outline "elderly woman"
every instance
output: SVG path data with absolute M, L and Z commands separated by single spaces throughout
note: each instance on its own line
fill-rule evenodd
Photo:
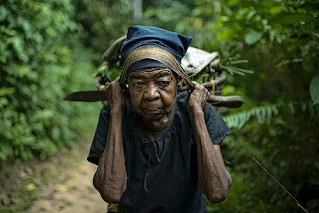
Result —
M 194 212 L 199 213 L 206 212 L 205 202 L 202 193 L 206 195 L 207 199 L 213 204 L 224 200 L 231 185 L 231 178 L 225 167 L 219 145 L 230 132 L 224 121 L 211 105 L 206 103 L 209 93 L 204 87 L 191 81 L 180 65 L 181 60 L 191 42 L 191 38 L 180 34 L 153 27 L 141 26 L 133 26 L 128 29 L 127 39 L 123 42 L 120 54 L 123 68 L 120 79 L 112 82 L 106 90 L 107 103 L 103 108 L 100 115 L 99 121 L 88 158 L 89 161 L 98 165 L 93 182 L 95 187 L 100 193 L 103 199 L 109 203 L 119 203 L 119 212 L 135 212 L 139 213 L 160 212 Z M 184 79 L 188 85 L 189 92 L 177 92 Z

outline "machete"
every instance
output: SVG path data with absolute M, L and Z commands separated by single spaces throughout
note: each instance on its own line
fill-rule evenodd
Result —
M 87 90 L 85 91 L 80 91 L 71 93 L 62 100 L 71 101 L 89 102 L 106 101 L 105 91 L 93 90 Z M 241 97 L 237 96 L 222 96 L 210 95 L 209 99 L 206 101 L 216 107 L 221 107 L 236 108 L 240 107 L 243 103 Z
M 70 101 L 90 102 L 104 101 L 106 100 L 105 91 L 92 90 L 88 90 L 86 91 L 80 91 L 71 93 L 66 96 L 63 100 Z

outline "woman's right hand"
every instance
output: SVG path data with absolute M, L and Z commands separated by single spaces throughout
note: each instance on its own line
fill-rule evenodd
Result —
M 123 112 L 125 107 L 125 99 L 123 90 L 121 86 L 120 85 L 118 77 L 117 79 L 113 81 L 106 87 L 106 91 L 105 92 L 107 101 L 109 104 L 111 110 L 121 110 L 118 112 Z

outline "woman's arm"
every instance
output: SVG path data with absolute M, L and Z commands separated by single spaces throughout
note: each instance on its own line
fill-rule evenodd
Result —
M 204 117 L 203 107 L 206 101 L 209 96 L 209 92 L 202 86 L 197 83 L 194 90 L 190 96 L 188 106 L 188 110 L 194 131 L 195 138 L 197 149 L 198 173 L 200 186 L 202 191 L 206 196 L 208 200 L 212 203 L 216 203 L 221 202 L 226 198 L 228 189 L 230 188 L 232 180 L 224 164 L 222 155 L 220 149 L 219 145 L 214 145 L 211 140 L 210 136 L 207 129 Z
M 122 128 L 122 124 L 124 108 L 124 97 L 120 86 L 118 81 L 114 81 L 109 86 L 106 91 L 107 100 L 110 106 L 110 115 L 109 126 L 108 133 L 105 149 L 101 157 L 100 156 L 98 167 L 93 179 L 93 183 L 95 188 L 100 192 L 101 196 L 106 202 L 111 203 L 118 203 L 122 195 L 125 190 L 126 184 L 126 173 L 124 153 L 123 145 Z

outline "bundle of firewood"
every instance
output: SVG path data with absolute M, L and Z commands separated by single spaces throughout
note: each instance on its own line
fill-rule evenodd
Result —
M 209 53 L 203 50 L 192 47 L 189 47 L 183 59 L 181 64 L 183 68 L 188 74 L 192 80 L 195 80 L 201 84 L 209 90 L 211 95 L 208 101 L 211 104 L 216 107 L 220 107 L 221 106 L 225 107 L 234 108 L 240 107 L 243 103 L 242 98 L 238 96 L 222 96 L 222 91 L 225 80 L 227 76 L 227 66 L 220 65 L 220 58 L 218 53 L 216 52 Z M 116 76 L 120 74 L 119 62 L 120 58 L 119 54 L 122 43 L 125 39 L 125 37 L 121 37 L 112 44 L 105 52 L 102 57 L 103 62 L 95 76 L 96 78 L 95 83 L 95 87 L 99 90 L 105 90 L 107 84 L 111 82 Z M 179 91 L 187 90 L 187 86 L 185 84 Z M 233 69 L 239 69 L 238 67 Z M 235 72 L 237 70 L 232 70 Z

